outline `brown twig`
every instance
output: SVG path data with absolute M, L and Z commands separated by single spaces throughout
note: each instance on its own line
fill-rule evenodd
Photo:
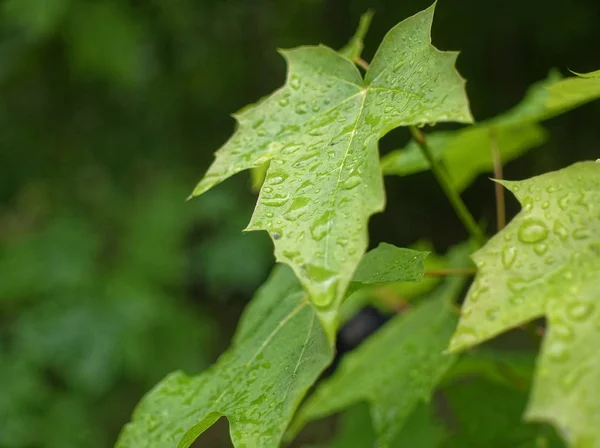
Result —
M 497 223 L 498 231 L 500 231 L 506 226 L 506 216 L 505 205 L 504 188 L 501 184 L 496 182 L 495 185 L 496 209 L 497 215 Z M 496 180 L 503 180 L 503 169 L 498 146 L 497 137 L 493 127 L 490 131 L 490 147 L 492 156 L 494 172 L 494 176 Z
M 416 126 L 410 126 L 409 128 L 414 139 L 428 163 L 434 175 L 456 213 L 458 217 L 474 240 L 481 246 L 485 245 L 486 239 L 484 233 L 475 220 L 460 196 L 459 192 L 455 188 L 448 174 L 433 155 L 424 135 Z
M 360 57 L 355 57 L 357 58 L 354 58 L 353 62 L 361 67 L 366 71 L 368 71 L 370 66 L 369 67 L 369 63 Z

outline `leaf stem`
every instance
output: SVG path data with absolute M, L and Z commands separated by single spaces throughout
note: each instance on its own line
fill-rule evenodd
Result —
M 459 218 L 469 233 L 477 242 L 481 247 L 485 242 L 485 237 L 482 230 L 476 222 L 458 193 L 454 188 L 448 175 L 435 159 L 429 147 L 426 142 L 425 137 L 421 131 L 416 126 L 410 126 L 410 130 L 413 138 L 420 148 L 423 154 L 427 160 L 431 168 L 433 173 Z
M 424 271 L 424 276 L 438 277 L 455 276 L 474 276 L 478 271 L 474 268 L 448 268 L 450 269 L 428 270 Z
M 370 66 L 368 62 L 363 59 L 360 56 L 353 59 L 354 63 L 358 65 L 366 71 L 368 71 Z
M 506 223 L 504 188 L 500 183 L 496 182 L 495 185 L 496 210 L 497 218 L 497 228 L 499 232 L 505 227 Z M 503 180 L 503 170 L 495 131 L 492 127 L 490 131 L 490 148 L 492 156 L 494 171 L 494 178 L 497 180 Z

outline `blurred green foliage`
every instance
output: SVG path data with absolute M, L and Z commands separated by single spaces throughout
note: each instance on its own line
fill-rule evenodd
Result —
M 265 235 L 240 233 L 248 222 L 254 202 L 247 177 L 239 176 L 199 200 L 183 201 L 233 127 L 229 114 L 282 84 L 285 66 L 275 48 L 322 42 L 339 49 L 354 32 L 360 14 L 371 7 L 376 12 L 364 50 L 368 60 L 384 33 L 399 20 L 430 5 L 430 0 L 395 1 L 391 0 L 147 0 L 4 0 L 0 5 L 0 383 L 0 447 L 109 447 L 140 397 L 165 374 L 177 368 L 192 373 L 202 370 L 227 344 L 243 305 L 266 276 L 272 262 L 271 247 Z M 597 68 L 600 10 L 597 0 L 573 0 L 567 5 L 557 0 L 439 1 L 433 39 L 441 49 L 460 49 L 459 69 L 466 78 L 475 116 L 479 119 L 495 115 L 518 101 L 531 82 L 544 78 L 551 67 L 585 72 Z M 463 230 L 427 172 L 416 177 L 387 179 L 389 210 L 372 221 L 372 246 L 381 241 L 407 246 L 421 238 L 431 239 L 439 250 L 464 237 Z M 561 167 L 578 160 L 597 157 L 598 136 L 596 126 L 600 106 L 597 102 L 549 123 L 550 142 L 507 167 L 507 177 L 518 178 Z M 476 216 L 493 217 L 493 186 L 484 177 L 464 194 Z M 393 133 L 382 143 L 382 153 L 404 144 L 409 137 L 401 131 Z M 408 184 L 421 195 L 403 195 Z

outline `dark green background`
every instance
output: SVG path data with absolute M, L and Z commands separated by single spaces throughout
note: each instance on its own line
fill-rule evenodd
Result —
M 277 88 L 284 81 L 285 67 L 275 48 L 324 43 L 338 49 L 352 35 L 361 13 L 370 7 L 376 12 L 363 56 L 369 60 L 386 31 L 400 20 L 430 5 L 429 1 L 251 0 L 202 1 L 198 0 L 2 0 L 0 12 L 0 447 L 110 447 L 139 397 L 168 372 L 181 368 L 192 374 L 206 367 L 227 345 L 243 305 L 266 276 L 273 261 L 269 239 L 260 233 L 242 234 L 255 202 L 246 172 L 192 202 L 183 202 L 235 125 L 229 114 Z M 600 3 L 596 0 L 439 0 L 432 41 L 441 49 L 463 51 L 458 61 L 477 120 L 492 116 L 517 103 L 530 83 L 545 77 L 550 68 L 583 72 L 600 69 Z M 403 246 L 427 237 L 441 250 L 466 236 L 429 172 L 403 179 L 387 178 L 388 210 L 371 221 L 371 239 Z M 598 157 L 600 103 L 596 102 L 547 123 L 551 141 L 506 167 L 505 176 L 514 180 Z M 463 195 L 477 218 L 494 221 L 493 185 L 483 176 Z M 402 129 L 384 137 L 380 150 L 384 153 L 407 142 L 408 133 Z M 202 447 L 227 446 L 221 426 L 204 437 Z M 509 210 L 514 214 L 517 205 L 511 200 Z

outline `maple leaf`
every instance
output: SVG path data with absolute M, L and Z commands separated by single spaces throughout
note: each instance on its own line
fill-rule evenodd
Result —
M 188 447 L 203 432 L 223 416 L 227 416 L 231 429 L 231 436 L 234 446 L 246 446 L 277 447 L 283 433 L 303 395 L 333 358 L 333 350 L 313 308 L 291 270 L 278 266 L 268 281 L 259 291 L 242 318 L 231 348 L 208 370 L 196 377 L 190 377 L 180 372 L 172 373 L 160 383 L 143 399 L 134 412 L 133 421 L 126 425 L 116 445 L 117 448 L 135 448 L 148 447 L 157 448 Z
M 235 115 L 239 129 L 216 154 L 216 158 L 192 194 L 199 195 L 234 174 L 270 162 L 252 219 L 246 230 L 267 230 L 274 242 L 276 259 L 291 266 L 308 292 L 313 303 L 333 316 L 357 265 L 367 246 L 367 224 L 369 217 L 384 208 L 384 192 L 376 142 L 394 127 L 445 121 L 472 122 L 464 89 L 464 81 L 453 67 L 458 53 L 437 51 L 430 43 L 430 31 L 434 10 L 433 6 L 397 25 L 386 35 L 364 78 L 350 60 L 325 46 L 305 47 L 282 51 L 290 69 L 285 86 L 257 105 Z
M 532 394 L 525 418 L 553 422 L 572 446 L 591 447 L 600 446 L 600 434 L 595 425 L 600 415 L 600 395 L 597 387 L 600 369 L 595 347 L 599 342 L 600 329 L 597 299 L 600 289 L 600 163 L 581 162 L 564 169 L 517 182 L 501 181 L 519 200 L 524 208 L 511 223 L 473 256 L 479 271 L 463 306 L 460 322 L 450 344 L 450 351 L 459 351 L 482 342 L 502 332 L 543 316 L 548 319 L 548 326 L 538 360 Z

